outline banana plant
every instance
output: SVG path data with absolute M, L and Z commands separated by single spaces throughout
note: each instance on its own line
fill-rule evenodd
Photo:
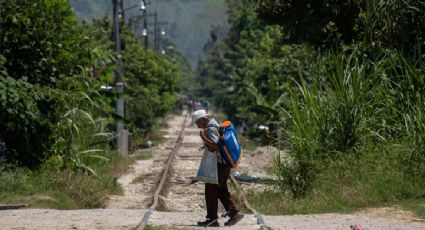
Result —
M 288 93 L 286 92 L 280 95 L 275 101 L 271 102 L 266 99 L 264 95 L 261 94 L 255 86 L 251 83 L 245 83 L 244 85 L 245 89 L 249 94 L 255 98 L 255 104 L 248 107 L 250 111 L 265 115 L 270 122 L 280 121 L 286 117 L 285 109 L 284 109 L 283 105 L 288 98 Z

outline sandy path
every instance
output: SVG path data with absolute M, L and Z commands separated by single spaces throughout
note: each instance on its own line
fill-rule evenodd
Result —
M 111 196 L 107 209 L 75 210 L 26 209 L 18 210 L 8 210 L 0 211 L 0 229 L 134 229 L 141 219 L 151 199 L 152 191 L 158 181 L 159 175 L 163 168 L 166 159 L 177 136 L 184 118 L 183 116 L 171 116 L 168 120 L 168 127 L 165 136 L 168 140 L 163 144 L 152 149 L 153 153 L 153 159 L 137 161 L 132 167 L 128 174 L 122 177 L 117 181 L 123 186 L 124 196 Z M 155 211 L 151 217 L 148 224 L 152 225 L 171 226 L 186 229 L 204 229 L 194 226 L 196 222 L 203 219 L 206 213 L 203 194 L 204 186 L 201 182 L 194 185 L 188 185 L 192 176 L 195 176 L 202 152 L 197 151 L 201 143 L 199 138 L 197 129 L 193 127 L 186 127 L 183 144 L 178 153 L 173 166 L 173 176 L 162 201 L 170 212 L 163 212 Z M 393 209 L 373 209 L 353 214 L 329 214 L 278 216 L 265 216 L 266 223 L 273 229 L 282 229 L 349 230 L 349 225 L 354 223 L 361 224 L 365 229 L 372 230 L 414 230 L 425 229 L 425 222 L 416 220 L 414 216 L 409 213 Z M 263 165 L 270 157 L 266 151 L 262 153 L 246 153 L 244 161 L 238 170 L 253 176 L 267 176 Z M 253 215 L 247 215 L 237 226 L 217 228 L 247 230 L 259 228 Z M 256 189 L 255 185 L 245 185 L 244 189 Z M 138 177 L 144 178 L 140 181 L 133 184 L 133 180 Z M 225 220 L 219 220 L 222 225 Z
M 205 207 L 204 198 L 204 183 L 197 183 L 190 185 L 191 180 L 196 176 L 198 167 L 203 153 L 199 151 L 199 147 L 202 146 L 202 142 L 199 137 L 199 130 L 193 126 L 187 126 L 185 129 L 182 145 L 177 153 L 172 166 L 172 178 L 167 191 L 165 203 L 166 203 L 166 208 L 171 211 L 198 212 L 203 212 Z
M 77 229 L 133 229 L 141 219 L 145 210 L 131 209 L 104 209 L 82 210 L 70 210 L 62 211 L 58 210 L 36 209 L 18 210 L 0 211 L 0 229 Z M 361 214 L 354 215 L 336 214 L 321 214 L 319 215 L 302 215 L 280 216 L 265 216 L 266 223 L 274 229 L 308 230 L 312 229 L 319 230 L 349 230 L 349 225 L 355 223 L 361 224 L 365 229 L 372 230 L 416 230 L 425 229 L 425 222 L 407 221 L 382 217 L 373 217 Z M 160 212 L 156 211 L 151 217 L 149 223 L 151 225 L 171 226 L 186 229 L 203 229 L 193 226 L 197 221 L 203 218 L 203 214 L 196 212 Z M 255 223 L 255 218 L 251 215 L 247 215 L 238 225 L 231 227 L 220 227 L 224 229 L 241 229 L 239 230 L 260 229 Z

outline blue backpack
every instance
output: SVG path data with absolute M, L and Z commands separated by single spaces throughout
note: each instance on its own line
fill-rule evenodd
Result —
M 236 130 L 232 123 L 229 121 L 224 121 L 219 129 L 219 142 L 220 152 L 225 162 L 233 168 L 236 168 L 240 162 L 242 153 L 240 145 L 238 141 L 238 138 Z

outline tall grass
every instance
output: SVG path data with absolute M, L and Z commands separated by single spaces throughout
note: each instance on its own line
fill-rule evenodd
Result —
M 402 169 L 404 163 L 399 160 L 406 152 L 403 145 L 387 143 L 387 145 L 376 147 L 367 147 L 368 152 L 359 157 L 357 153 L 347 153 L 338 157 L 320 162 L 322 164 L 316 166 L 317 174 L 314 181 L 310 185 L 309 189 L 302 198 L 294 198 L 290 196 L 289 191 L 285 192 L 272 190 L 267 190 L 263 192 L 249 195 L 250 203 L 258 209 L 261 213 L 268 214 L 301 214 L 335 212 L 350 212 L 359 210 L 365 207 L 374 207 L 403 204 L 405 202 L 419 202 L 417 206 L 424 205 L 423 198 L 425 194 L 425 186 L 420 184 L 421 178 L 412 179 Z M 274 200 L 274 203 L 266 202 L 268 200 Z
M 113 135 L 106 131 L 106 123 L 104 118 L 95 118 L 89 113 L 78 108 L 73 108 L 66 112 L 56 126 L 56 141 L 52 148 L 61 163 L 61 168 L 80 169 L 95 174 L 97 173 L 87 165 L 90 161 L 97 160 L 107 161 L 109 159 L 104 156 L 108 149 L 108 143 Z
M 387 182 L 394 185 L 400 182 L 402 178 L 412 178 L 407 183 L 411 183 L 413 191 L 424 184 L 415 182 L 419 176 L 425 176 L 424 145 L 425 129 L 424 104 L 422 100 L 424 90 L 423 74 L 414 64 L 410 63 L 396 52 L 388 52 L 379 59 L 372 61 L 363 58 L 362 54 L 355 51 L 348 55 L 344 53 L 329 56 L 324 72 L 328 75 L 324 78 L 319 76 L 310 77 L 310 82 L 302 81 L 296 83 L 292 93 L 290 110 L 286 111 L 291 123 L 288 132 L 289 140 L 290 160 L 284 160 L 278 157 L 275 162 L 277 175 L 280 179 L 282 189 L 291 191 L 294 197 L 304 196 L 309 192 L 320 187 L 317 181 L 329 172 L 332 164 L 337 161 L 344 162 L 352 157 L 360 164 L 366 164 L 372 171 L 365 171 L 363 175 L 355 171 L 351 172 L 352 175 L 371 179 L 372 175 L 378 176 L 372 180 L 352 179 L 360 183 L 369 185 Z M 390 165 L 397 168 L 400 173 L 394 173 L 394 180 L 387 181 L 384 171 L 377 164 Z M 389 145 L 404 146 L 396 153 L 391 149 L 385 148 Z M 376 153 L 375 162 L 366 160 L 371 154 Z M 331 174 L 334 180 L 340 180 L 338 172 Z M 318 79 L 329 79 L 325 82 L 318 82 Z M 338 184 L 333 182 L 331 187 Z M 415 192 L 411 194 L 421 195 Z

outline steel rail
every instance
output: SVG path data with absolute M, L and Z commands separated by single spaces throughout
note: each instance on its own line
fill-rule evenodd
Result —
M 245 195 L 240 185 L 236 179 L 232 174 L 230 174 L 230 178 L 231 180 L 235 185 L 239 191 L 240 191 L 244 206 L 250 210 L 251 211 L 252 211 L 255 216 L 257 220 L 257 224 L 260 225 L 261 230 L 270 230 L 271 228 L 266 224 L 264 219 L 262 215 L 255 210 L 249 203 L 247 200 Z
M 15 205 L 0 205 L 0 210 L 6 210 L 19 209 L 27 207 L 25 204 L 17 204 Z
M 143 230 L 147 223 L 150 216 L 156 208 L 157 204 L 158 206 L 158 201 L 159 195 L 167 178 L 169 173 L 169 169 L 174 158 L 179 148 L 181 147 L 183 138 L 183 134 L 185 127 L 186 122 L 187 120 L 187 116 L 185 116 L 179 135 L 176 141 L 176 143 L 171 152 L 167 161 L 167 163 L 157 188 L 154 194 L 153 202 L 151 206 L 148 208 L 143 217 L 141 221 L 138 225 L 136 229 L 139 230 Z

